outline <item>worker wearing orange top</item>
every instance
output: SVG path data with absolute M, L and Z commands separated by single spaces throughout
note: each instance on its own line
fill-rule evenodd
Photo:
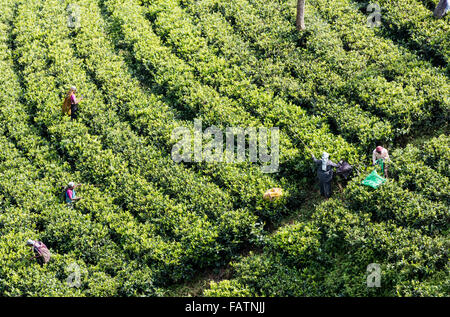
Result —
M 389 177 L 388 176 L 387 168 L 387 164 L 389 161 L 389 157 L 388 150 L 384 148 L 381 146 L 377 146 L 373 153 L 372 157 L 373 165 L 376 165 L 379 160 L 381 160 L 383 161 L 384 173 L 385 178 Z

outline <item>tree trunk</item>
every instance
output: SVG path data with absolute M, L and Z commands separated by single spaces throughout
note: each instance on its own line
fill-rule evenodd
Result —
M 298 31 L 300 31 L 305 29 L 304 16 L 305 0 L 298 0 L 297 5 L 297 9 L 296 26 Z
M 437 18 L 442 18 L 444 15 L 446 11 L 446 9 L 448 5 L 448 0 L 440 0 L 440 1 L 436 7 L 434 11 L 434 17 Z

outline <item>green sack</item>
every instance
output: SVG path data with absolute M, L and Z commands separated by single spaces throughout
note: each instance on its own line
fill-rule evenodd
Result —
M 376 161 L 376 165 L 377 163 L 381 168 L 380 172 L 383 173 L 384 173 L 384 161 L 383 159 L 379 159 Z
M 373 188 L 376 189 L 385 182 L 386 182 L 386 179 L 382 177 L 374 170 L 362 181 L 362 184 Z

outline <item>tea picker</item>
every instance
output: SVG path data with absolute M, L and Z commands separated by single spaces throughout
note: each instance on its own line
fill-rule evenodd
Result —
M 384 175 L 385 178 L 388 178 L 388 168 L 387 164 L 390 160 L 388 152 L 388 150 L 380 146 L 377 146 L 375 150 L 373 151 L 372 156 L 372 163 L 374 167 L 377 164 L 381 166 L 381 171 Z
M 445 15 L 450 11 L 450 0 L 440 0 L 433 13 L 435 18 L 441 18 Z
M 76 86 L 72 86 L 69 90 L 63 104 L 62 108 L 63 114 L 66 114 L 70 116 L 72 121 L 78 118 L 78 104 L 83 100 L 83 96 L 79 99 L 76 98 L 75 94 L 77 91 Z
M 333 176 L 333 167 L 338 168 L 341 166 L 329 160 L 329 154 L 326 152 L 324 152 L 320 160 L 315 158 L 314 154 L 311 155 L 317 168 L 317 173 L 319 181 L 321 195 L 328 199 L 332 195 L 331 183 Z
M 65 200 L 67 204 L 68 207 L 73 207 L 73 203 L 83 198 L 81 197 L 76 197 L 76 193 L 75 189 L 81 186 L 83 184 L 76 184 L 73 182 L 69 182 L 67 187 L 64 190 Z
M 38 264 L 42 265 L 47 263 L 49 262 L 51 257 L 51 253 L 43 242 L 29 239 L 26 244 L 27 244 L 27 246 L 31 247 L 34 255 L 31 259 L 36 259 Z
M 386 163 L 390 161 L 388 150 L 378 145 L 373 152 L 372 159 L 372 166 L 379 165 L 381 168 L 381 173 L 383 173 L 385 177 L 379 175 L 376 170 L 373 170 L 362 182 L 363 185 L 371 187 L 375 189 L 379 188 L 382 184 L 386 182 L 388 176 L 387 167 Z

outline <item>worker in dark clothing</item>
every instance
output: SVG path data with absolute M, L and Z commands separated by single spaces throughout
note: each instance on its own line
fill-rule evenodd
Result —
M 327 198 L 331 197 L 332 192 L 331 187 L 331 183 L 333 176 L 333 167 L 337 168 L 340 166 L 329 159 L 329 153 L 324 152 L 321 159 L 316 159 L 314 155 L 312 155 L 314 162 L 317 167 L 317 171 L 320 187 L 320 191 L 321 195 Z
M 437 18 L 441 18 L 447 14 L 450 10 L 450 0 L 440 0 L 434 11 L 434 17 Z

